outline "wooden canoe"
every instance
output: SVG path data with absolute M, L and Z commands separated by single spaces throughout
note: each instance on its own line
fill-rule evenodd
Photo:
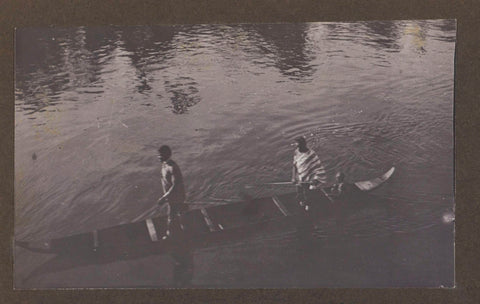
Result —
M 284 194 L 276 196 L 259 198 L 203 208 L 189 210 L 181 217 L 185 230 L 176 241 L 164 241 L 160 239 L 166 229 L 166 216 L 161 216 L 136 222 L 45 241 L 33 242 L 16 241 L 16 245 L 35 252 L 75 256 L 91 256 L 97 259 L 130 259 L 151 254 L 166 253 L 181 248 L 191 250 L 216 244 L 245 239 L 252 236 L 266 235 L 278 232 L 304 228 L 306 224 L 305 217 L 317 220 L 330 216 L 332 208 L 332 201 L 321 191 L 314 191 L 310 204 L 311 208 L 308 212 L 298 204 L 294 193 Z M 361 191 L 369 191 L 378 187 L 392 176 L 394 168 L 391 168 L 388 172 L 372 180 L 354 183 Z

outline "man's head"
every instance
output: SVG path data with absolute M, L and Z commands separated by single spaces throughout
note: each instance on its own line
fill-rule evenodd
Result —
M 169 146 L 165 145 L 162 145 L 158 150 L 159 155 L 159 159 L 162 161 L 166 161 L 167 160 L 171 157 L 172 153 L 172 152 Z
M 307 150 L 307 145 L 305 137 L 301 136 L 298 136 L 300 137 L 295 138 L 295 142 L 300 151 L 304 151 Z

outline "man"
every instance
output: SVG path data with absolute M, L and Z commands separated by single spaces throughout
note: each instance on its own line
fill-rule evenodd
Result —
M 295 139 L 296 145 L 296 149 L 294 153 L 292 176 L 292 183 L 297 184 L 297 199 L 299 200 L 299 204 L 307 211 L 309 210 L 309 201 L 310 196 L 309 194 L 310 190 L 316 189 L 326 183 L 326 172 L 320 160 L 314 151 L 307 147 L 306 139 L 302 136 Z
M 158 156 L 162 164 L 161 171 L 161 181 L 163 189 L 163 195 L 158 200 L 158 204 L 168 203 L 168 207 L 167 229 L 165 234 L 162 239 L 166 240 L 171 238 L 183 229 L 180 219 L 182 213 L 187 209 L 187 205 L 185 203 L 185 191 L 183 179 L 179 166 L 171 159 L 172 152 L 169 146 L 163 145 L 158 150 L 159 156 Z
M 351 196 L 352 195 L 358 194 L 359 190 L 354 184 L 349 183 L 345 182 L 345 176 L 342 172 L 338 172 L 336 175 L 336 183 L 330 187 L 326 189 L 325 188 L 325 192 L 329 198 L 340 199 L 344 199 Z

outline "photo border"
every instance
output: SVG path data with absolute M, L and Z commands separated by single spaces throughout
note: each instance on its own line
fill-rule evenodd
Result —
M 472 303 L 480 299 L 479 226 L 476 222 L 480 207 L 476 199 L 480 198 L 479 173 L 480 166 L 478 133 L 480 123 L 478 99 L 480 95 L 480 69 L 478 55 L 480 48 L 480 6 L 476 0 L 255 0 L 94 0 L 4 0 L 0 4 L 0 106 L 0 222 L 3 226 L 0 230 L 1 287 L 0 296 L 4 303 L 164 303 L 318 303 L 341 304 L 376 303 Z M 390 20 L 410 20 L 414 19 L 457 19 L 457 30 L 455 68 L 455 188 L 456 219 L 455 262 L 456 287 L 452 289 L 418 288 L 364 289 L 207 289 L 181 289 L 177 290 L 155 289 L 123 289 L 13 290 L 13 251 L 14 151 L 14 27 L 69 27 L 84 26 L 225 23 L 255 23 Z

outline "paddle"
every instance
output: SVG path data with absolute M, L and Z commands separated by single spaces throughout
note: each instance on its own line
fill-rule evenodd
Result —
M 246 188 L 250 188 L 267 185 L 273 185 L 271 186 L 280 185 L 286 185 L 295 186 L 299 184 L 312 184 L 309 182 L 304 182 L 294 183 L 290 181 L 289 182 L 285 181 L 286 182 L 274 182 L 264 183 L 256 185 L 245 185 Z M 332 202 L 334 201 L 330 196 L 325 189 L 329 187 L 321 187 L 317 189 L 319 189 L 323 192 L 326 197 Z
M 273 182 L 263 183 L 255 185 L 245 185 L 246 188 L 252 188 L 261 186 L 274 185 L 281 185 L 294 186 L 300 184 L 309 184 L 311 183 L 307 182 L 294 183 L 290 181 L 286 181 L 284 182 Z
M 164 203 L 163 205 L 159 206 L 158 205 L 156 202 L 155 205 L 150 208 L 138 216 L 136 218 L 132 220 L 132 222 L 136 222 L 137 221 L 142 220 L 158 208 L 159 209 L 155 212 L 160 212 L 164 210 L 168 204 Z

